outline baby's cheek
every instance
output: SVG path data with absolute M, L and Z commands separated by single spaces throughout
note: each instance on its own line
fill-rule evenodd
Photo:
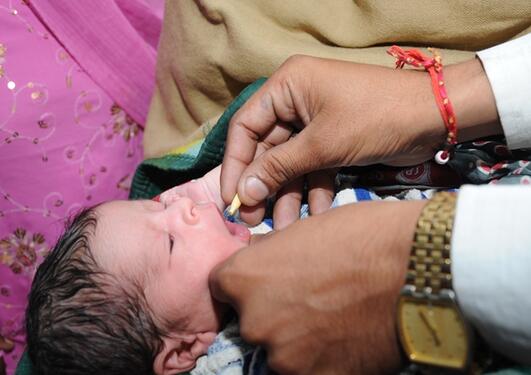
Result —
M 182 186 L 186 188 L 186 195 L 190 198 L 196 203 L 203 203 L 213 201 L 213 200 L 209 194 L 208 189 L 206 189 L 204 180 L 192 180 L 184 185 Z
M 165 206 L 169 205 L 178 199 L 182 197 L 180 186 L 166 191 L 162 193 L 157 197 L 159 197 L 159 201 L 165 205 Z
M 183 197 L 187 197 L 196 203 L 202 203 L 212 201 L 212 200 L 208 193 L 205 189 L 204 183 L 200 180 L 192 180 L 184 184 L 177 186 L 162 193 L 158 196 L 161 203 L 168 205 Z

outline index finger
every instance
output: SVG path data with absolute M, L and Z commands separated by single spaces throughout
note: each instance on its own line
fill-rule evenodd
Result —
M 282 83 L 273 75 L 237 112 L 230 121 L 221 173 L 221 194 L 225 203 L 229 204 L 236 193 L 239 180 L 247 166 L 252 162 L 255 156 L 258 143 L 268 135 L 279 121 L 288 122 L 298 120 L 291 94 L 282 88 Z
M 221 173 L 221 193 L 224 201 L 229 204 L 236 193 L 239 179 L 246 167 L 253 161 L 258 143 L 263 136 L 276 123 L 276 115 L 271 109 L 271 98 L 267 91 L 267 81 L 236 113 L 230 121 Z

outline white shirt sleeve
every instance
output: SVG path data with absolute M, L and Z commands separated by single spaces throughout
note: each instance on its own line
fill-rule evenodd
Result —
M 456 295 L 465 316 L 491 346 L 499 352 L 523 364 L 531 365 L 531 197 L 531 187 L 524 185 L 475 186 L 469 185 L 461 188 L 458 198 L 452 240 L 452 270 Z
M 477 54 L 481 61 L 493 91 L 500 120 L 510 149 L 531 148 L 531 46 L 531 33 L 527 35 L 479 52 Z

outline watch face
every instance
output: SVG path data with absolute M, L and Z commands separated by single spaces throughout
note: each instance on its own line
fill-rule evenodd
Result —
M 469 344 L 467 328 L 457 307 L 452 303 L 430 303 L 410 297 L 401 297 L 398 308 L 398 319 L 400 338 L 405 351 L 411 361 L 418 363 L 464 370 L 467 364 L 469 356 Z

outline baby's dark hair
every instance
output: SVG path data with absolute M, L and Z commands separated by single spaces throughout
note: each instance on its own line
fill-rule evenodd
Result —
M 115 278 L 98 267 L 90 248 L 90 239 L 94 234 L 97 223 L 97 214 L 92 207 L 81 212 L 72 220 L 52 251 L 39 268 L 32 284 L 26 316 L 28 354 L 39 375 L 75 375 L 98 374 L 114 375 L 123 374 L 153 374 L 153 361 L 162 346 L 162 333 L 152 318 L 141 288 L 133 283 L 124 288 Z

